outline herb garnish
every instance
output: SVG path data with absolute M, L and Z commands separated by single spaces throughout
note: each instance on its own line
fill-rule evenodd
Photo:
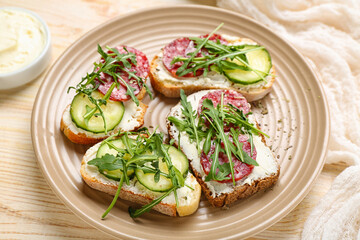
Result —
M 180 100 L 182 107 L 183 105 L 182 114 L 186 117 L 183 119 L 179 119 L 175 117 L 169 116 L 168 120 L 176 125 L 180 131 L 184 131 L 189 134 L 190 138 L 194 140 L 195 140 L 197 148 L 199 155 L 201 151 L 200 146 L 200 137 L 204 136 L 204 132 L 198 127 L 195 120 L 197 117 L 197 111 L 192 109 L 192 105 L 187 100 L 187 98 L 183 90 L 181 88 L 180 94 L 181 100 Z
M 174 194 L 177 206 L 178 206 L 177 189 L 186 186 L 185 179 L 187 172 L 183 174 L 173 165 L 168 152 L 169 145 L 162 144 L 164 137 L 162 133 L 150 133 L 145 127 L 137 132 L 123 133 L 119 133 L 103 141 L 101 145 L 107 144 L 109 148 L 117 151 L 116 156 L 108 154 L 90 161 L 86 164 L 96 166 L 101 173 L 108 177 L 106 174 L 111 171 L 117 171 L 120 173 L 120 177 L 114 180 L 119 181 L 118 189 L 111 204 L 101 218 L 105 218 L 116 202 L 124 183 L 128 185 L 130 184 L 130 179 L 132 178 L 130 170 L 141 170 L 145 173 L 153 173 L 155 182 L 159 181 L 161 176 L 171 179 L 172 187 L 159 197 L 148 204 L 138 209 L 129 208 L 129 212 L 131 217 L 135 218 L 148 211 L 154 206 L 162 201 L 167 196 L 173 192 Z M 120 139 L 124 146 L 122 149 L 117 147 L 111 142 L 115 139 Z M 159 161 L 166 163 L 168 173 L 159 170 Z M 187 186 L 188 187 L 193 190 L 191 187 Z
M 206 98 L 203 102 L 203 108 L 202 115 L 207 117 L 207 119 L 211 119 L 210 123 L 215 130 L 216 134 L 216 138 L 220 140 L 224 145 L 224 149 L 229 161 L 230 166 L 230 170 L 232 175 L 233 184 L 235 185 L 235 181 L 234 170 L 231 152 L 230 147 L 231 143 L 228 137 L 225 133 L 223 128 L 224 124 L 223 120 L 220 119 L 220 116 L 223 115 L 222 112 L 221 104 L 219 104 L 220 108 L 214 108 L 212 101 L 213 100 L 207 99 Z
M 246 49 L 246 45 L 240 45 L 238 46 L 221 44 L 219 40 L 215 42 L 208 39 L 218 30 L 223 26 L 222 22 L 216 29 L 209 34 L 207 38 L 191 37 L 190 40 L 194 41 L 196 48 L 194 52 L 188 53 L 189 57 L 177 56 L 172 59 L 171 64 L 178 62 L 183 62 L 183 65 L 177 70 L 176 75 L 180 77 L 192 72 L 196 76 L 196 72 L 200 69 L 204 69 L 204 76 L 206 76 L 209 70 L 215 70 L 224 75 L 224 70 L 232 70 L 239 69 L 245 71 L 251 71 L 255 73 L 261 80 L 266 82 L 265 77 L 270 74 L 257 69 L 253 69 L 249 64 L 246 54 L 250 52 L 260 50 L 265 48 L 258 45 L 248 49 Z M 199 57 L 195 57 L 202 49 L 206 49 L 208 53 L 203 56 Z M 233 60 L 237 60 L 240 64 L 233 62 Z
M 132 65 L 137 65 L 136 54 L 129 52 L 124 46 L 126 53 L 122 54 L 115 48 L 105 47 L 110 51 L 107 53 L 103 50 L 99 44 L 97 45 L 98 51 L 102 58 L 101 62 L 94 62 L 93 72 L 87 74 L 75 87 L 72 86 L 68 88 L 68 93 L 71 89 L 75 89 L 77 93 L 81 93 L 86 94 L 90 102 L 94 104 L 94 107 L 86 106 L 86 112 L 84 116 L 85 123 L 86 125 L 92 116 L 101 116 L 104 123 L 105 134 L 107 134 L 106 120 L 102 110 L 101 106 L 106 104 L 109 99 L 112 92 L 115 88 L 119 88 L 121 83 L 126 86 L 126 93 L 138 107 L 139 105 L 139 101 L 135 95 L 133 87 L 121 77 L 119 73 L 122 72 L 127 73 L 129 81 L 135 80 L 140 88 L 144 87 L 152 100 L 152 94 L 144 79 L 136 75 L 136 71 L 130 71 Z M 106 74 L 112 77 L 114 81 L 102 99 L 97 99 L 92 96 L 92 93 L 99 88 L 100 84 L 104 82 L 101 79 L 101 74 Z
M 191 104 L 187 101 L 185 93 L 181 90 L 182 101 L 181 102 L 183 116 L 179 118 L 171 116 L 167 119 L 179 129 L 179 137 L 181 133 L 186 133 L 190 139 L 196 139 L 196 135 L 200 136 L 199 137 L 198 141 L 203 143 L 203 154 L 208 155 L 213 143 L 216 150 L 210 156 L 212 160 L 210 172 L 205 179 L 207 181 L 213 180 L 220 181 L 229 179 L 227 176 L 231 173 L 233 183 L 235 186 L 235 179 L 233 157 L 246 164 L 258 166 L 258 164 L 255 160 L 251 158 L 254 147 L 253 140 L 253 135 L 263 135 L 269 138 L 269 136 L 257 128 L 254 124 L 249 122 L 248 115 L 252 113 L 244 114 L 242 110 L 230 104 L 224 105 L 223 102 L 223 95 L 220 97 L 222 98 L 219 104 L 215 108 L 211 99 L 205 99 L 202 103 L 202 110 L 200 115 L 194 114 L 191 115 L 183 113 L 188 113 L 192 111 Z M 251 156 L 242 149 L 243 144 L 238 141 L 240 133 L 248 136 L 248 141 L 251 146 Z M 228 159 L 229 163 L 220 164 L 218 160 L 218 156 L 220 152 L 224 152 Z M 190 117 L 199 120 L 193 125 L 191 124 Z M 230 132 L 224 131 L 224 126 L 231 126 Z M 197 135 L 193 130 L 196 129 Z M 200 145 L 197 141 L 197 146 Z M 203 120 L 206 119 L 207 123 Z
M 185 70 L 195 57 L 196 55 L 206 43 L 209 39 L 216 31 L 222 27 L 223 23 L 222 23 L 212 32 L 199 44 L 194 52 L 187 54 L 190 55 L 187 59 L 181 61 L 184 61 L 183 65 L 177 70 L 176 74 L 179 76 L 182 76 L 187 74 L 182 72 L 186 71 Z M 173 64 L 177 61 L 174 60 L 170 63 Z M 194 76 L 196 71 L 197 70 L 194 70 Z

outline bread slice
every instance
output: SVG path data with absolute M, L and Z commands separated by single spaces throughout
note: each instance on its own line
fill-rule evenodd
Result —
M 190 78 L 176 78 L 170 74 L 163 64 L 162 61 L 163 52 L 161 50 L 153 59 L 150 65 L 150 79 L 153 88 L 167 97 L 176 98 L 180 96 L 180 89 L 183 89 L 187 95 L 201 90 L 210 89 L 231 89 L 239 92 L 250 102 L 258 100 L 262 98 L 271 91 L 272 86 L 275 80 L 275 68 L 273 64 L 270 72 L 272 74 L 266 77 L 267 83 L 263 81 L 257 84 L 249 85 L 243 85 L 235 83 L 227 79 L 224 75 L 211 71 L 205 76 L 207 77 L 201 76 Z M 257 44 L 253 40 L 245 38 L 240 38 L 223 35 L 221 36 L 228 40 L 229 44 L 235 45 L 252 44 Z
M 199 204 L 201 192 L 201 188 L 192 174 L 188 173 L 185 182 L 186 185 L 191 187 L 193 190 L 185 186 L 177 190 L 179 205 L 177 208 L 176 205 L 174 194 L 172 193 L 161 201 L 161 202 L 153 207 L 154 210 L 169 216 L 185 216 L 194 213 L 197 209 Z M 118 188 L 118 182 L 107 178 L 98 171 L 96 166 L 88 165 L 87 162 L 95 158 L 98 149 L 101 143 L 99 143 L 88 149 L 82 160 L 80 173 L 83 179 L 91 188 L 107 193 L 114 196 Z M 146 188 L 137 181 L 136 176 L 130 181 L 130 185 L 123 184 L 119 197 L 122 199 L 144 205 L 149 203 L 163 194 L 164 193 L 154 192 Z
M 264 137 L 260 136 L 254 136 L 254 142 L 257 152 L 257 161 L 260 166 L 254 166 L 252 173 L 246 177 L 236 182 L 236 187 L 232 183 L 221 183 L 214 181 L 205 181 L 206 174 L 204 172 L 200 162 L 200 158 L 197 152 L 196 143 L 190 140 L 188 135 L 184 132 L 181 132 L 180 147 L 189 160 L 190 168 L 200 184 L 203 192 L 210 203 L 216 207 L 225 207 L 239 199 L 247 197 L 272 186 L 278 179 L 280 172 L 280 166 L 270 150 L 266 145 Z M 210 90 L 204 90 L 190 95 L 187 99 L 192 105 L 193 109 L 198 109 L 198 101 Z M 168 132 L 170 138 L 175 140 L 175 145 L 179 144 L 179 131 L 171 122 L 167 121 Z M 182 117 L 182 107 L 179 103 L 171 109 L 169 116 Z M 255 119 L 250 120 L 255 122 Z
M 120 131 L 135 131 L 141 127 L 144 123 L 144 117 L 146 110 L 148 106 L 140 101 L 138 107 L 133 101 L 129 100 L 129 101 L 124 102 L 125 110 L 123 117 L 120 123 L 113 130 L 108 132 L 107 134 L 103 133 L 93 133 L 77 127 L 74 123 L 71 118 L 70 111 L 70 104 L 66 107 L 63 113 L 60 126 L 61 131 L 63 131 L 66 137 L 71 141 L 78 144 L 94 144 Z

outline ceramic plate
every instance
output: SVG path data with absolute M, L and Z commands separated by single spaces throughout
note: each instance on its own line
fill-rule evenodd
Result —
M 152 8 L 116 18 L 92 30 L 66 50 L 49 71 L 38 93 L 34 106 L 32 118 L 32 137 L 34 148 L 39 164 L 49 184 L 59 197 L 73 212 L 92 225 L 108 233 L 121 238 L 189 239 L 242 238 L 251 236 L 265 229 L 289 213 L 305 196 L 322 168 L 329 136 L 329 117 L 326 100 L 321 86 L 314 73 L 301 55 L 283 39 L 269 29 L 246 17 L 226 10 L 211 7 L 189 6 Z M 65 94 L 69 86 L 75 86 L 86 73 L 91 71 L 93 62 L 99 59 L 96 44 L 114 46 L 121 44 L 131 46 L 145 52 L 150 60 L 165 44 L 180 36 L 196 36 L 210 32 L 223 21 L 225 23 L 218 33 L 251 38 L 265 46 L 271 55 L 277 71 L 277 80 L 271 93 L 262 100 L 255 103 L 254 111 L 263 130 L 269 134 L 268 144 L 281 164 L 281 174 L 278 182 L 272 189 L 236 203 L 226 210 L 211 207 L 206 200 L 202 199 L 198 211 L 193 215 L 186 217 L 168 217 L 155 212 L 148 213 L 135 221 L 129 217 L 127 210 L 130 203 L 120 200 L 105 220 L 101 220 L 101 216 L 113 198 L 88 187 L 82 180 L 79 172 L 81 160 L 87 147 L 72 144 L 60 131 L 60 121 L 63 110 L 71 101 L 75 93 Z M 177 103 L 178 99 L 169 99 L 157 94 L 153 101 L 146 100 L 149 106 L 145 119 L 145 126 L 159 126 L 162 131 L 167 132 L 164 126 L 165 117 L 172 106 Z

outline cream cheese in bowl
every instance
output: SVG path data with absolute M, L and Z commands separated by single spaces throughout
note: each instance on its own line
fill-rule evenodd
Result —
M 6 89 L 19 86 L 28 82 L 40 75 L 46 67 L 50 61 L 50 34 L 46 23 L 37 15 L 25 9 L 8 7 L 0 8 L 0 89 Z

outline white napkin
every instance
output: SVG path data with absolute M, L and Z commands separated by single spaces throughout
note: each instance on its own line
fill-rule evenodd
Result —
M 324 87 L 330 110 L 331 128 L 329 148 L 326 162 L 327 164 L 343 162 L 348 165 L 353 165 L 341 173 L 335 180 L 330 190 L 313 210 L 306 222 L 302 234 L 303 239 L 360 239 L 360 105 L 360 1 L 340 0 L 295 0 L 291 1 L 283 0 L 270 1 L 266 0 L 217 0 L 218 6 L 244 14 L 268 26 L 290 42 L 306 57 L 315 65 Z

